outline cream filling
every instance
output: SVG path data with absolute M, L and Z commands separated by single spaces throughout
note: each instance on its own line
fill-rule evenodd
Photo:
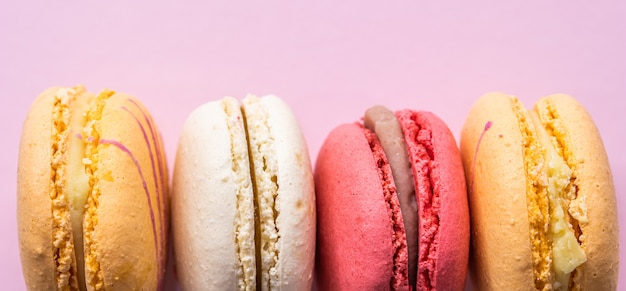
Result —
M 552 240 L 553 255 L 552 262 L 552 266 L 555 276 L 555 280 L 553 286 L 554 290 L 567 290 L 571 273 L 579 266 L 586 261 L 586 256 L 576 237 L 573 227 L 569 221 L 570 217 L 567 210 L 569 205 L 567 197 L 573 187 L 568 187 L 573 173 L 564 160 L 556 151 L 549 139 L 548 134 L 534 113 L 530 113 L 541 138 L 544 142 L 542 143 L 545 148 L 545 164 L 547 180 L 545 185 L 550 205 L 550 216 L 549 235 Z
M 60 138 L 56 147 L 58 152 L 57 158 L 53 159 L 52 166 L 56 168 L 56 190 L 57 194 L 53 213 L 65 212 L 62 230 L 67 230 L 67 234 L 71 234 L 71 242 L 66 243 L 62 253 L 57 257 L 60 273 L 60 279 L 70 285 L 59 285 L 61 290 L 72 289 L 86 290 L 84 271 L 83 238 L 82 225 L 87 196 L 90 190 L 89 177 L 85 172 L 85 168 L 82 162 L 85 150 L 85 146 L 81 134 L 86 118 L 86 112 L 89 107 L 90 96 L 82 86 L 71 88 L 62 88 L 57 91 L 55 105 L 55 123 L 57 130 L 57 134 Z M 73 270 L 65 270 L 70 255 L 73 262 Z
M 90 191 L 89 182 L 89 176 L 86 174 L 83 159 L 85 152 L 85 146 L 81 134 L 86 119 L 85 114 L 87 107 L 85 103 L 84 99 L 79 99 L 72 114 L 70 124 L 70 134 L 68 143 L 67 184 L 66 194 L 69 204 L 70 213 L 74 244 L 74 250 L 77 266 L 77 278 L 80 290 L 86 290 L 84 271 L 83 232 L 82 228 L 83 224 L 84 213 L 88 195 Z

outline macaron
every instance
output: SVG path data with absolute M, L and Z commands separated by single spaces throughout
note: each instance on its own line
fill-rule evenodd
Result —
M 35 99 L 23 125 L 19 154 L 17 196 L 17 217 L 20 254 L 27 290 L 155 290 L 162 287 L 165 269 L 168 226 L 168 174 L 161 136 L 152 118 L 144 106 L 132 96 L 108 90 L 95 94 L 89 92 L 82 86 L 49 88 Z
M 552 95 L 539 99 L 532 109 L 527 109 L 516 97 L 500 93 L 490 93 L 480 98 L 470 111 L 462 131 L 460 147 L 468 185 L 471 220 L 471 235 L 472 245 L 470 267 L 473 282 L 478 290 L 616 290 L 619 256 L 616 200 L 613 180 L 602 139 L 590 115 L 579 102 L 567 95 Z
M 315 248 L 315 199 L 312 170 L 306 143 L 295 117 L 286 103 L 274 96 L 258 97 L 250 95 L 240 102 L 230 97 L 201 105 L 190 114 L 183 127 L 178 146 L 174 172 L 172 202 L 172 224 L 177 276 L 182 290 L 311 290 Z
M 469 223 L 467 199 L 462 163 L 455 139 L 443 121 L 432 113 L 423 111 L 401 110 L 393 112 L 381 105 L 368 109 L 362 122 L 340 125 L 330 132 L 320 149 L 315 168 L 317 223 L 316 283 L 320 290 L 462 290 L 465 284 L 469 245 Z

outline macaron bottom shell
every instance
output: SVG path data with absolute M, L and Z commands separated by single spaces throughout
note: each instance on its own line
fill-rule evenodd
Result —
M 395 212 L 395 217 L 401 217 L 395 198 L 396 209 L 391 209 L 383 193 L 386 181 L 381 181 L 378 165 L 362 127 L 355 124 L 346 124 L 338 127 L 330 133 L 319 154 L 315 169 L 317 212 L 318 222 L 316 264 L 316 282 L 320 290 L 390 290 L 392 278 L 399 275 L 394 272 L 394 262 L 395 244 L 402 243 L 394 240 L 395 229 L 391 218 Z M 409 257 L 400 258 L 405 266 Z M 408 291 L 408 281 L 405 286 Z

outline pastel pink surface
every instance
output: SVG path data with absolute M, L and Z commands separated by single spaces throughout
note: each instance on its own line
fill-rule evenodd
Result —
M 413 175 L 416 181 L 416 193 L 418 197 L 419 233 L 418 290 L 461 290 L 465 284 L 469 249 L 469 214 L 463 168 L 455 139 L 444 122 L 438 117 L 430 112 L 405 110 L 401 110 L 396 113 L 404 132 L 408 150 L 411 159 Z
M 315 170 L 317 213 L 317 224 L 316 283 L 320 290 L 389 290 L 392 277 L 399 275 L 394 273 L 393 257 L 394 231 L 390 216 L 392 211 L 400 212 L 396 200 L 396 210 L 390 210 L 384 197 L 383 187 L 392 181 L 382 181 L 379 177 L 378 166 L 367 139 L 363 128 L 355 124 L 344 124 L 331 131 L 320 151 Z M 408 258 L 405 253 L 403 258 L 399 258 L 406 266 Z M 408 282 L 405 276 L 404 290 L 408 290 Z M 390 177 L 390 169 L 387 164 L 386 169 Z
M 492 91 L 502 91 L 517 95 L 526 106 L 531 106 L 541 96 L 559 92 L 570 94 L 585 105 L 600 130 L 615 179 L 620 225 L 626 224 L 626 178 L 626 138 L 624 134 L 626 95 L 626 0 L 582 1 L 557 0 L 553 1 L 407 1 L 390 3 L 382 1 L 264 1 L 243 3 L 239 1 L 190 1 L 184 2 L 114 1 L 77 1 L 65 6 L 53 1 L 3 1 L 0 5 L 0 127 L 4 142 L 0 144 L 0 234 L 0 280 L 8 290 L 24 290 L 17 244 L 16 205 L 16 176 L 18 145 L 22 122 L 34 97 L 49 86 L 84 84 L 91 92 L 109 88 L 135 95 L 147 106 L 162 132 L 171 172 L 179 135 L 186 116 L 198 105 L 230 95 L 241 99 L 248 93 L 259 95 L 272 93 L 284 99 L 292 108 L 299 120 L 314 160 L 324 139 L 337 124 L 358 119 L 369 106 L 382 103 L 391 108 L 420 108 L 434 112 L 444 120 L 457 138 L 469 109 L 479 96 Z M 626 263 L 626 231 L 620 231 L 621 261 Z M 617 290 L 626 290 L 626 267 L 622 266 Z M 167 290 L 174 289 L 170 276 Z

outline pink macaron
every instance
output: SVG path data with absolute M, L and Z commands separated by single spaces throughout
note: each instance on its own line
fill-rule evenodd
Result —
M 469 245 L 469 216 L 463 167 L 455 139 L 444 122 L 431 112 L 404 110 L 393 112 L 381 106 L 369 108 L 364 117 L 364 122 L 340 125 L 331 132 L 321 147 L 315 169 L 317 221 L 316 285 L 322 290 L 462 290 L 465 284 Z

